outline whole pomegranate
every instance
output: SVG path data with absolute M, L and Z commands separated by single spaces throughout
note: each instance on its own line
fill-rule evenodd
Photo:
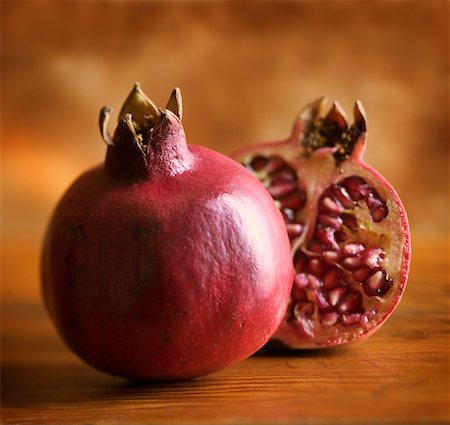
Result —
M 112 138 L 106 129 L 110 108 L 103 108 L 100 115 L 101 133 L 108 147 L 105 163 L 88 171 L 76 180 L 61 200 L 51 220 L 45 239 L 42 262 L 43 293 L 50 314 L 64 340 L 83 359 L 100 370 L 125 377 L 140 379 L 173 380 L 192 378 L 216 371 L 247 357 L 264 345 L 281 322 L 287 307 L 293 275 L 289 241 L 282 216 L 264 187 L 256 178 L 237 162 L 206 148 L 187 145 L 181 119 L 181 99 L 179 90 L 175 89 L 165 109 L 157 109 L 136 84 L 119 113 L 119 123 Z
M 274 345 L 282 345 L 294 348 L 311 348 L 333 346 L 358 340 L 368 336 L 378 329 L 398 305 L 406 285 L 410 259 L 410 235 L 406 213 L 397 193 L 383 177 L 363 162 L 366 134 L 366 122 L 362 105 L 357 101 L 354 108 L 354 123 L 349 127 L 340 106 L 336 103 L 324 114 L 326 99 L 321 99 L 307 106 L 299 115 L 287 140 L 248 147 L 234 156 L 263 182 L 283 215 L 290 238 L 295 274 L 290 302 L 284 320 L 272 338 Z

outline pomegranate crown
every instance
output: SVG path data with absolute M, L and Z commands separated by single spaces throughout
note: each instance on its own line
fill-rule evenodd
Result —
M 352 125 L 349 125 L 343 109 L 337 101 L 333 102 L 328 111 L 326 112 L 328 101 L 324 96 L 308 104 L 300 113 L 294 127 L 293 135 L 297 134 L 295 138 L 302 145 L 305 150 L 306 155 L 313 153 L 317 149 L 325 147 L 335 148 L 334 155 L 337 161 L 341 161 L 347 158 L 351 155 L 356 143 L 365 137 L 366 133 L 366 121 L 364 108 L 360 101 L 356 101 L 353 109 L 354 121 Z
M 141 89 L 137 81 L 121 108 L 118 117 L 118 123 L 124 122 L 140 144 L 144 142 L 143 132 L 152 133 L 160 126 L 165 116 L 166 110 L 170 111 L 178 117 L 181 122 L 182 116 L 182 102 L 181 91 L 177 86 L 172 92 L 165 109 L 161 109 L 156 106 L 153 101 L 149 99 Z M 102 138 L 107 145 L 115 145 L 114 141 L 108 131 L 107 127 L 111 113 L 113 109 L 107 106 L 103 106 L 100 111 L 99 124 Z
M 150 100 L 136 83 L 123 104 L 118 115 L 118 124 L 112 137 L 107 128 L 112 108 L 108 107 L 101 108 L 99 120 L 100 131 L 102 138 L 108 147 L 105 163 L 106 167 L 117 176 L 123 176 L 145 178 L 159 174 L 172 175 L 182 172 L 190 167 L 191 157 L 187 147 L 184 130 L 181 122 L 182 114 L 182 101 L 180 88 L 174 88 L 165 108 L 159 108 Z

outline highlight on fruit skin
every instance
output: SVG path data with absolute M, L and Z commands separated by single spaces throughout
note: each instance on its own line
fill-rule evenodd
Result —
M 193 378 L 214 372 L 248 357 L 264 345 L 279 325 L 287 308 L 293 275 L 289 241 L 282 216 L 264 187 L 256 178 L 237 162 L 209 149 L 187 144 L 182 123 L 182 103 L 179 89 L 174 90 L 165 108 L 158 108 L 136 84 L 119 112 L 118 124 L 112 136 L 107 129 L 111 108 L 102 108 L 99 121 L 101 135 L 107 147 L 105 162 L 84 173 L 73 183 L 57 206 L 47 230 L 42 255 L 42 282 L 44 299 L 52 320 L 68 346 L 86 362 L 103 371 L 128 378 L 151 380 L 176 380 Z
M 336 346 L 366 338 L 377 330 L 397 307 L 406 286 L 410 261 L 410 233 L 406 212 L 396 191 L 382 176 L 362 161 L 367 134 L 365 112 L 360 101 L 355 102 L 351 126 L 338 102 L 333 102 L 330 107 L 327 99 L 321 98 L 306 106 L 295 120 L 290 136 L 285 140 L 254 145 L 245 148 L 233 155 L 265 185 L 283 215 L 291 243 L 291 252 L 295 273 L 290 301 L 284 320 L 272 338 L 271 347 L 312 348 Z

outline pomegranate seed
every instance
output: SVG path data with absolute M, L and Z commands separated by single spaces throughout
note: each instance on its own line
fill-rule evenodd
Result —
M 314 334 L 314 322 L 311 320 L 301 316 L 296 316 L 295 319 L 294 324 L 297 331 L 301 337 L 302 339 L 306 337 L 308 339 L 313 339 L 315 335 Z
M 343 254 L 347 255 L 348 256 L 355 256 L 361 253 L 365 249 L 363 245 L 359 243 L 353 243 L 349 244 L 346 244 L 343 248 L 342 250 Z
M 298 210 L 302 208 L 305 204 L 306 197 L 304 192 L 300 190 L 298 190 L 294 192 L 279 200 L 282 208 L 289 208 L 294 210 Z
M 363 286 L 365 293 L 369 296 L 383 296 L 387 293 L 391 286 L 392 282 L 391 280 L 387 279 L 386 274 L 384 271 L 379 270 L 364 280 Z
M 378 267 L 379 265 L 380 257 L 383 252 L 380 248 L 370 248 L 365 251 L 362 257 L 362 262 L 368 266 L 369 268 L 374 269 Z
M 368 267 L 366 266 L 362 266 L 362 267 L 353 272 L 352 275 L 353 279 L 358 282 L 364 282 L 362 281 L 366 278 L 370 271 Z
M 326 246 L 332 249 L 339 250 L 339 246 L 336 241 L 334 237 L 334 233 L 332 229 L 329 228 L 323 229 L 318 228 L 315 232 L 314 237 L 320 242 Z
M 304 270 L 305 270 L 308 260 L 306 256 L 300 251 L 297 251 L 294 256 L 294 268 L 296 272 L 300 272 Z
M 309 288 L 313 290 L 317 290 L 321 288 L 322 286 L 322 282 L 316 277 L 312 275 L 308 275 L 308 283 Z
M 312 240 L 311 240 L 308 245 L 308 250 L 309 250 L 314 253 L 319 254 L 321 254 L 323 250 L 322 243 L 321 245 L 318 241 Z
M 341 316 L 341 323 L 345 326 L 350 326 L 355 324 L 359 322 L 361 318 L 361 314 L 357 313 L 353 313 L 355 314 L 345 314 Z
M 271 178 L 270 179 L 273 185 L 274 184 L 290 182 L 295 182 L 297 179 L 295 171 L 291 168 L 287 166 L 284 166 L 273 174 L 271 174 Z
M 323 287 L 327 289 L 331 289 L 336 287 L 342 275 L 343 274 L 334 267 L 332 267 L 325 275 L 323 278 Z
M 357 268 L 361 265 L 362 262 L 361 257 L 357 256 L 359 257 L 348 257 L 346 258 L 341 262 L 342 266 L 350 270 L 353 270 Z
M 267 164 L 269 160 L 268 158 L 261 156 L 255 156 L 250 163 L 250 167 L 255 171 L 261 171 Z
M 388 213 L 388 210 L 386 205 L 381 205 L 373 209 L 373 211 L 371 211 L 372 220 L 375 222 L 379 222 L 386 218 Z
M 292 297 L 294 301 L 298 302 L 307 300 L 307 295 L 305 290 L 294 284 L 292 291 Z
M 311 316 L 314 311 L 314 307 L 312 303 L 307 301 L 303 301 L 305 302 L 300 302 L 295 305 L 294 310 L 294 316 L 297 318 L 305 317 L 306 316 Z
M 324 251 L 323 254 L 322 254 L 325 260 L 331 263 L 338 261 L 339 257 L 339 253 L 335 251 Z
M 339 304 L 338 309 L 341 313 L 348 313 L 355 312 L 360 309 L 362 301 L 362 296 L 358 293 L 353 292 L 346 295 L 342 302 Z
M 343 206 L 334 200 L 329 197 L 325 197 L 322 201 L 321 205 L 322 209 L 324 209 L 331 213 L 337 214 L 337 215 L 341 214 L 344 210 Z
M 348 228 L 352 230 L 356 230 L 358 227 L 357 221 L 355 217 L 352 215 L 348 214 L 344 214 L 342 215 L 343 223 L 343 224 Z
M 324 310 L 330 307 L 323 293 L 318 291 L 315 291 L 313 294 L 314 299 L 317 306 L 320 310 Z
M 332 191 L 332 193 L 337 200 L 338 201 L 346 208 L 354 208 L 355 204 L 350 197 L 350 196 L 344 187 L 336 185 L 334 185 Z
M 321 224 L 328 226 L 334 229 L 340 229 L 341 226 L 343 221 L 340 217 L 336 217 L 324 214 L 320 214 L 318 218 L 318 222 Z
M 297 237 L 301 235 L 303 228 L 303 226 L 302 225 L 297 223 L 298 224 L 287 224 L 286 226 L 288 233 L 290 237 Z
M 285 208 L 281 210 L 281 211 L 286 222 L 291 222 L 295 220 L 295 211 L 289 208 Z
M 322 266 L 320 260 L 316 258 L 314 258 L 310 260 L 308 266 L 308 270 L 309 272 L 317 275 L 321 274 L 322 270 Z
M 289 182 L 287 183 L 282 183 L 270 186 L 267 189 L 272 197 L 275 199 L 278 199 L 290 193 L 295 190 L 296 186 L 296 182 Z
M 306 274 L 302 273 L 299 273 L 295 275 L 294 280 L 294 286 L 298 288 L 306 288 L 308 285 L 308 278 Z
M 286 163 L 282 158 L 278 157 L 271 157 L 268 162 L 266 166 L 266 169 L 267 173 L 271 174 L 273 173 L 282 167 L 286 165 Z
M 336 324 L 339 318 L 339 315 L 335 312 L 330 312 L 322 315 L 321 322 L 325 327 L 330 327 Z
M 332 306 L 336 306 L 342 298 L 346 291 L 345 287 L 341 286 L 340 286 L 330 291 L 329 296 L 329 301 Z
M 363 188 L 363 184 L 364 186 L 366 184 L 365 180 L 361 178 L 356 176 L 352 176 L 344 180 L 343 184 L 348 193 L 353 201 L 357 201 L 362 199 L 363 197 L 362 193 L 361 192 Z
M 337 242 L 344 242 L 348 239 L 348 235 L 343 231 L 339 231 L 335 232 L 335 238 Z

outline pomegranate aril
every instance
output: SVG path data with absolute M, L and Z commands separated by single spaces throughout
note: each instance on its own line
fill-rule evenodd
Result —
M 347 191 L 353 201 L 358 201 L 364 198 L 362 192 L 364 191 L 364 187 L 366 184 L 365 180 L 361 178 L 356 176 L 352 176 L 344 180 L 343 185 Z
M 308 301 L 303 301 L 305 302 L 300 302 L 295 305 L 294 310 L 294 317 L 299 318 L 307 316 L 311 316 L 314 311 L 314 307 L 312 303 Z
M 338 305 L 339 301 L 341 300 L 344 295 L 346 291 L 345 287 L 341 286 L 338 287 L 329 292 L 328 298 L 331 305 L 334 306 Z
M 321 254 L 323 251 L 323 246 L 320 242 L 313 240 L 311 240 L 308 245 L 308 250 L 316 254 Z
M 343 225 L 352 230 L 356 230 L 358 227 L 357 221 L 355 217 L 353 215 L 347 214 L 343 214 L 341 217 L 343 221 Z
M 269 186 L 267 189 L 272 197 L 275 199 L 279 199 L 287 195 L 292 192 L 296 189 L 296 183 L 294 182 L 289 182 L 285 183 L 281 183 Z
M 358 282 L 363 282 L 363 281 L 368 275 L 370 271 L 370 269 L 366 266 L 362 266 L 353 272 L 352 275 L 353 279 Z
M 282 167 L 285 166 L 286 163 L 282 158 L 278 157 L 271 157 L 266 165 L 266 171 L 269 175 L 277 171 Z
M 323 293 L 319 291 L 315 291 L 312 296 L 313 296 L 315 302 L 319 310 L 325 310 L 329 308 L 330 306 L 327 301 L 324 294 Z
M 295 220 L 295 211 L 289 208 L 283 208 L 285 209 L 281 209 L 282 214 L 286 222 L 291 222 Z
M 328 196 L 326 196 L 326 197 L 322 199 L 320 207 L 321 210 L 324 211 L 338 215 L 342 213 L 344 210 L 343 206 L 339 203 Z
M 337 250 L 339 249 L 339 246 L 336 241 L 334 237 L 334 233 L 332 229 L 327 228 L 325 229 L 319 229 L 321 228 L 317 229 L 314 235 L 316 239 L 327 247 L 330 248 Z
M 305 270 L 308 263 L 308 259 L 302 251 L 297 251 L 294 256 L 294 268 L 296 272 L 300 272 Z
M 296 191 L 280 199 L 279 200 L 280 203 L 282 208 L 289 208 L 294 210 L 298 210 L 302 208 L 305 204 L 305 195 L 303 191 L 299 190 Z
M 383 253 L 383 251 L 379 248 L 371 248 L 366 250 L 362 256 L 362 262 L 366 265 L 371 269 L 374 269 L 380 266 L 379 265 L 380 258 Z
M 323 287 L 326 289 L 330 289 L 335 288 L 338 284 L 338 283 L 341 278 L 342 274 L 337 268 L 333 267 L 331 269 L 327 271 L 323 278 Z
M 288 233 L 289 237 L 293 238 L 301 235 L 303 228 L 304 227 L 300 224 L 287 224 L 286 226 Z
M 335 232 L 335 238 L 337 242 L 344 242 L 349 239 L 348 238 L 349 236 L 343 231 L 339 231 Z
M 295 285 L 294 284 L 292 291 L 292 298 L 295 302 L 306 301 L 307 299 L 307 295 L 305 290 Z
M 324 313 L 321 318 L 321 322 L 323 326 L 328 327 L 330 327 L 336 324 L 339 319 L 339 315 L 335 312 L 327 312 L 329 313 Z
M 361 320 L 362 315 L 358 313 L 355 313 L 351 314 L 344 314 L 342 315 L 340 320 L 343 325 L 345 326 L 349 326 L 353 325 L 357 323 Z
M 250 163 L 250 167 L 255 171 L 260 171 L 264 168 L 265 168 L 269 160 L 268 158 L 261 156 L 257 156 L 253 158 Z
M 308 287 L 313 290 L 317 290 L 322 288 L 323 285 L 321 281 L 316 277 L 312 275 L 308 275 Z
M 337 200 L 338 201 L 346 208 L 354 208 L 355 204 L 354 202 L 350 197 L 347 191 L 343 187 L 336 185 L 334 185 L 332 189 L 332 193 Z
M 364 247 L 361 243 L 352 243 L 350 244 L 346 244 L 342 249 L 343 254 L 349 256 L 355 256 L 359 254 L 364 251 L 365 248 Z
M 368 296 L 383 296 L 387 293 L 390 288 L 392 284 L 391 280 L 387 278 L 386 273 L 380 269 L 370 276 L 365 279 L 363 283 L 363 287 L 365 292 Z
M 322 271 L 322 265 L 319 259 L 315 258 L 313 258 L 309 261 L 308 266 L 308 271 L 313 274 L 318 275 L 320 275 Z
M 336 217 L 325 214 L 320 214 L 318 218 L 319 223 L 337 230 L 338 228 L 339 230 L 342 224 L 342 220 L 340 217 Z
M 361 309 L 362 302 L 362 298 L 360 294 L 355 292 L 354 292 L 347 294 L 343 300 L 342 300 L 338 306 L 338 310 L 342 313 L 349 313 L 356 312 Z
M 373 221 L 375 222 L 379 222 L 386 218 L 388 214 L 388 211 L 387 206 L 382 204 L 374 208 L 371 212 L 371 216 Z
M 347 269 L 352 270 L 356 269 L 357 268 L 362 264 L 362 260 L 361 257 L 357 256 L 359 257 L 348 257 L 343 260 L 342 259 L 341 265 Z
M 306 274 L 302 273 L 297 273 L 294 278 L 294 287 L 303 289 L 308 287 L 308 277 Z
M 270 180 L 272 184 L 284 183 L 292 182 L 296 182 L 297 178 L 294 170 L 288 166 L 284 166 L 276 171 L 276 172 L 272 174 L 271 173 Z
M 327 261 L 330 263 L 334 263 L 338 261 L 340 256 L 338 252 L 334 251 L 323 251 L 322 255 L 326 261 Z

